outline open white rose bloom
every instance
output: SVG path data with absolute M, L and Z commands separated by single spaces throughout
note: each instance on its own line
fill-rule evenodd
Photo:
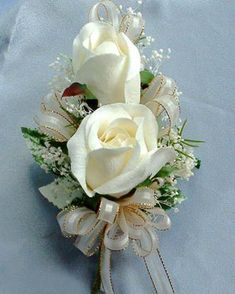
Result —
M 100 275 L 104 291 L 108 294 L 114 293 L 110 272 L 110 255 L 112 250 L 124 250 L 131 241 L 135 253 L 145 259 L 145 263 L 156 293 L 165 294 L 174 293 L 173 287 L 162 261 L 158 248 L 158 241 L 155 230 L 166 230 L 171 226 L 166 210 L 174 207 L 183 201 L 184 197 L 177 185 L 179 179 L 189 179 L 193 174 L 193 169 L 200 166 L 200 161 L 193 155 L 193 150 L 201 141 L 182 138 L 186 122 L 182 124 L 179 118 L 179 101 L 180 93 L 174 80 L 160 73 L 160 64 L 170 56 L 161 50 L 153 50 L 151 59 L 145 56 L 144 49 L 151 44 L 152 38 L 145 35 L 143 16 L 131 9 L 121 11 L 110 0 L 102 0 L 91 9 L 89 22 L 81 29 L 71 45 L 72 58 L 61 54 L 51 66 L 55 69 L 56 74 L 50 83 L 51 91 L 42 101 L 40 113 L 35 117 L 38 129 L 22 128 L 22 132 L 37 163 L 44 169 L 57 177 L 51 184 L 40 188 L 40 193 L 61 210 L 58 216 L 58 221 L 64 236 L 76 237 L 75 246 L 88 256 L 93 255 L 100 248 Z M 99 13 L 101 7 L 105 8 L 106 18 L 102 18 Z
M 71 160 L 71 168 L 72 172 L 77 179 L 88 196 L 92 197 L 96 193 L 110 195 L 116 197 L 120 197 L 126 194 L 150 176 L 154 176 L 166 163 L 175 159 L 175 152 L 172 147 L 162 148 L 157 148 L 158 132 L 158 125 L 153 114 L 146 106 L 138 104 L 111 104 L 98 109 L 92 114 L 84 119 L 74 136 L 68 141 L 68 149 Z

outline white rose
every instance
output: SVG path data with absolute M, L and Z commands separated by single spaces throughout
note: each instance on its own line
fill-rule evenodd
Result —
M 91 91 L 95 95 L 102 105 L 120 102 L 129 103 L 139 103 L 140 99 L 140 55 L 137 48 L 124 33 L 118 32 L 110 24 L 97 22 L 91 22 L 84 26 L 79 34 L 75 39 L 73 45 L 73 68 L 77 81 L 83 84 L 86 84 Z
M 151 111 L 144 105 L 134 105 L 118 103 L 115 104 L 103 106 L 84 119 L 74 136 L 68 142 L 68 149 L 71 162 L 71 166 L 72 172 L 77 179 L 88 196 L 92 197 L 95 193 L 111 195 L 117 198 L 129 192 L 135 187 L 151 175 L 155 175 L 165 164 L 175 158 L 175 153 L 172 147 L 157 149 L 158 126 L 155 118 Z

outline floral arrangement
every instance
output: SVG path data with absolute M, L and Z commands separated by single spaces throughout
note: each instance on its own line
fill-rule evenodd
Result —
M 117 7 L 111 0 L 102 0 L 91 8 L 88 22 L 74 40 L 72 58 L 61 54 L 51 66 L 55 73 L 50 85 L 50 93 L 42 100 L 40 113 L 35 117 L 36 129 L 22 128 L 23 135 L 36 162 L 47 172 L 53 173 L 56 177 L 52 183 L 39 189 L 42 195 L 61 210 L 57 218 L 63 234 L 67 237 L 75 238 L 75 246 L 89 257 L 98 251 L 100 263 L 92 293 L 98 293 L 101 287 L 105 293 L 114 293 L 110 269 L 110 259 L 112 250 L 124 250 L 131 244 L 136 255 L 143 258 L 156 293 L 175 293 L 159 251 L 159 246 L 156 231 L 169 229 L 171 223 L 166 211 L 174 208 L 186 198 L 177 186 L 178 180 L 188 180 L 193 174 L 193 170 L 200 167 L 200 160 L 195 157 L 193 151 L 202 141 L 184 138 L 183 133 L 186 123 L 180 120 L 180 92 L 174 80 L 162 74 L 160 68 L 163 61 L 169 59 L 170 51 L 153 50 L 150 58 L 145 56 L 145 51 L 154 41 L 152 37 L 146 36 L 144 29 L 144 20 L 139 10 L 142 1 L 138 1 L 137 9 Z

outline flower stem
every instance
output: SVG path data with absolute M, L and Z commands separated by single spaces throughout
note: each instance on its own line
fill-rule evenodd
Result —
M 101 283 L 100 268 L 100 253 L 99 251 L 98 260 L 98 264 L 95 278 L 92 288 L 91 294 L 98 294 L 100 293 Z

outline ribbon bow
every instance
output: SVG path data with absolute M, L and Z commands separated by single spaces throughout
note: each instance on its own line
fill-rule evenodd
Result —
M 158 240 L 154 230 L 167 230 L 170 226 L 170 220 L 164 210 L 155 207 L 156 203 L 152 190 L 148 188 L 138 188 L 133 196 L 115 202 L 101 197 L 101 202 L 97 213 L 85 207 L 72 208 L 71 210 L 65 210 L 58 214 L 57 218 L 62 232 L 66 236 L 78 236 L 75 242 L 75 246 L 87 256 L 93 255 L 100 247 L 100 243 L 102 244 L 101 257 L 101 274 L 102 282 L 105 292 L 110 294 L 114 293 L 112 286 L 110 270 L 110 259 L 112 250 L 122 250 L 126 248 L 131 240 L 135 253 L 139 256 L 145 258 L 145 264 L 148 269 L 149 274 L 151 275 L 151 263 L 146 261 L 146 258 L 154 254 L 158 248 Z M 163 292 L 164 294 L 173 292 Z M 156 284 L 160 284 L 157 280 Z
M 62 232 L 65 236 L 78 236 L 75 242 L 75 246 L 82 251 L 85 255 L 90 256 L 94 254 L 99 247 L 100 241 L 103 237 L 103 242 L 105 247 L 111 250 L 122 250 L 126 248 L 131 240 L 136 254 L 142 257 L 149 255 L 158 247 L 158 241 L 155 233 L 155 229 L 160 230 L 167 230 L 170 226 L 170 220 L 164 210 L 154 207 L 156 203 L 152 190 L 148 188 L 141 188 L 136 190 L 133 196 L 116 202 L 109 200 L 105 198 L 101 198 L 101 202 L 97 213 L 85 207 L 72 208 L 69 212 L 65 210 L 60 213 L 57 218 L 61 228 Z
M 136 190 L 135 194 L 131 197 L 118 201 L 119 211 L 115 222 L 107 225 L 104 240 L 104 246 L 111 250 L 124 250 L 128 245 L 130 239 L 132 242 L 133 248 L 136 254 L 142 257 L 151 254 L 158 246 L 158 240 L 155 233 L 155 229 L 162 230 L 167 230 L 170 226 L 170 220 L 166 213 L 161 208 L 155 208 L 156 203 L 152 190 L 148 188 L 142 188 Z

